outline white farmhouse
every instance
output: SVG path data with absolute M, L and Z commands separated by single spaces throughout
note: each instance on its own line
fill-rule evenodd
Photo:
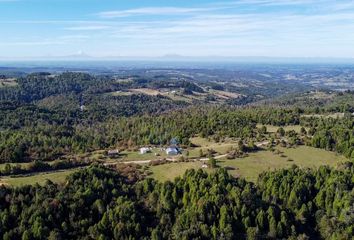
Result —
M 150 152 L 150 148 L 146 147 L 142 147 L 141 149 L 140 147 L 140 154 L 145 154 L 149 152 Z

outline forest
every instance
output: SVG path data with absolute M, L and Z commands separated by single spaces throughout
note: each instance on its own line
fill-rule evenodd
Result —
M 350 239 L 354 232 L 353 205 L 353 182 L 354 168 L 353 164 L 346 164 L 339 170 L 322 167 L 317 170 L 300 169 L 295 166 L 290 169 L 265 173 L 260 176 L 257 185 L 229 176 L 223 168 L 211 175 L 199 170 L 190 170 L 172 182 L 159 183 L 151 179 L 135 182 L 129 181 L 119 173 L 96 166 L 77 172 L 70 176 L 64 186 L 48 182 L 43 186 L 36 185 L 12 189 L 0 186 L 0 216 L 1 222 L 0 235 L 4 240 L 11 239 L 283 239 Z

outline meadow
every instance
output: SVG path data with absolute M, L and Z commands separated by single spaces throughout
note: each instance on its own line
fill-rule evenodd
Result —
M 15 186 L 16 187 L 31 184 L 35 184 L 37 183 L 41 185 L 44 185 L 47 180 L 49 180 L 56 183 L 61 183 L 65 182 L 66 177 L 71 174 L 78 170 L 78 168 L 74 168 L 76 169 L 71 169 L 63 170 L 52 172 L 39 173 L 26 176 L 12 177 L 6 177 L 0 178 L 0 184 Z
M 258 175 L 263 172 L 283 168 L 288 168 L 295 164 L 296 165 L 303 168 L 317 168 L 323 165 L 335 166 L 339 163 L 346 161 L 346 158 L 333 152 L 305 146 L 301 146 L 294 148 L 283 148 L 281 147 L 277 148 L 281 153 L 277 153 L 266 150 L 261 150 L 250 154 L 246 157 L 242 158 L 237 158 L 233 160 L 228 160 L 224 158 L 217 160 L 217 166 L 226 168 L 234 177 L 242 177 L 252 182 L 256 182 Z M 160 181 L 172 180 L 177 176 L 182 175 L 188 168 L 200 169 L 202 164 L 201 162 L 188 162 L 186 163 L 182 162 L 180 163 L 176 163 L 150 167 L 150 169 L 153 173 L 152 177 Z
M 224 157 L 220 156 L 226 154 L 231 148 L 235 148 L 237 145 L 236 141 L 231 139 L 225 139 L 224 142 L 216 142 L 210 139 L 195 137 L 190 141 L 198 147 L 186 149 L 189 153 L 187 158 L 194 159 L 189 162 L 175 162 L 154 166 L 150 166 L 149 169 L 152 173 L 151 177 L 159 181 L 173 180 L 175 178 L 182 175 L 188 169 L 201 169 L 204 162 L 196 160 L 200 158 L 200 149 L 205 153 L 208 149 L 212 149 L 216 151 L 216 156 L 222 157 L 217 159 L 217 163 L 218 167 L 225 167 L 233 177 L 242 177 L 252 182 L 256 182 L 258 175 L 263 172 L 283 168 L 288 168 L 295 164 L 296 165 L 303 168 L 317 168 L 323 165 L 335 166 L 339 163 L 347 160 L 346 158 L 336 153 L 324 150 L 306 146 L 299 146 L 290 148 L 280 147 L 276 147 L 275 151 L 271 151 L 263 149 L 256 152 L 250 153 L 246 157 L 229 160 Z M 78 169 L 69 169 L 60 171 L 33 174 L 28 176 L 14 177 L 4 177 L 0 179 L 1 184 L 17 186 L 36 183 L 43 184 L 48 179 L 54 182 L 64 182 L 66 177 Z M 137 151 L 122 151 L 117 158 L 104 157 L 105 151 L 98 151 L 89 155 L 91 159 L 100 159 L 107 163 L 154 160 L 158 159 L 167 158 L 166 154 L 158 148 L 153 148 L 151 152 L 146 154 L 141 154 Z M 288 126 L 293 130 L 299 130 L 293 126 Z M 203 169 L 210 172 L 214 169 Z M 0 168 L 5 166 L 1 163 Z M 186 150 L 184 154 L 186 157 Z

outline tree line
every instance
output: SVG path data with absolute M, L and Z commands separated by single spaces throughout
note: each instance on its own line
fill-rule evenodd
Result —
M 1 222 L 0 235 L 2 239 L 150 239 L 332 239 L 349 239 L 354 235 L 353 183 L 354 166 L 351 162 L 337 170 L 326 167 L 322 167 L 317 170 L 301 169 L 294 166 L 290 169 L 264 173 L 259 177 L 257 186 L 242 179 L 236 179 L 230 176 L 225 169 L 220 169 L 210 175 L 201 170 L 188 170 L 183 176 L 164 183 L 149 179 L 137 182 L 129 181 L 119 173 L 96 166 L 81 170 L 70 176 L 64 186 L 48 182 L 43 186 L 36 185 L 17 188 L 0 187 L 0 218 Z

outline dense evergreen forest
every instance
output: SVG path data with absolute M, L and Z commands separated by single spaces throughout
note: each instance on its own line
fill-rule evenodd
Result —
M 59 185 L 49 182 L 43 186 L 28 186 L 15 189 L 0 187 L 0 217 L 1 221 L 0 236 L 4 239 L 127 239 L 263 239 L 350 239 L 354 232 L 354 205 L 353 186 L 354 164 L 346 164 L 339 171 L 324 167 L 317 170 L 301 169 L 296 167 L 286 170 L 266 173 L 260 176 L 257 185 L 229 176 L 225 170 L 221 169 L 214 174 L 208 174 L 202 171 L 189 170 L 181 177 L 172 182 L 158 183 L 154 180 L 148 179 L 138 182 L 131 182 L 118 173 L 95 166 L 80 171 L 70 176 L 65 185 Z

